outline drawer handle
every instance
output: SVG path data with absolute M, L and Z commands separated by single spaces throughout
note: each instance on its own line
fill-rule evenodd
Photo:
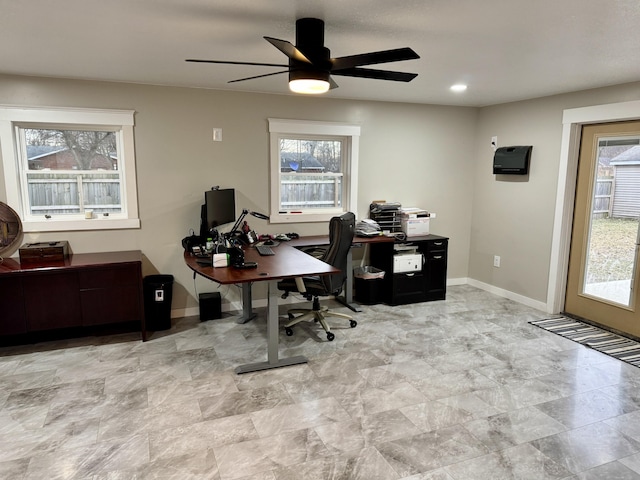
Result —
M 442 246 L 443 244 L 443 242 L 434 242 L 433 244 L 437 246 Z
M 437 256 L 433 256 L 433 259 L 441 259 L 444 257 L 441 255 Z

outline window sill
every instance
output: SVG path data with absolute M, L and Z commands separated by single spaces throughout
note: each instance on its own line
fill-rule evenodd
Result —
M 27 221 L 23 222 L 23 231 L 26 233 L 45 232 L 68 231 L 110 230 L 119 229 L 136 229 L 140 228 L 140 219 L 104 219 L 96 218 L 94 219 L 72 220 L 58 220 L 52 219 L 45 221 Z
M 332 217 L 343 214 L 345 211 L 340 210 L 329 213 L 294 213 L 274 215 L 270 216 L 270 223 L 275 224 L 298 223 L 328 222 Z

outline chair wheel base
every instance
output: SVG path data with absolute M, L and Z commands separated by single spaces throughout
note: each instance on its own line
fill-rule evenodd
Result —
M 354 320 L 350 320 L 350 326 L 351 328 L 355 328 L 357 326 L 357 322 Z
M 287 336 L 291 336 L 293 335 L 293 331 L 292 328 L 288 327 L 286 327 L 285 330 L 285 332 Z
M 327 337 L 328 341 L 333 341 L 335 339 L 335 335 L 331 332 L 327 332 Z

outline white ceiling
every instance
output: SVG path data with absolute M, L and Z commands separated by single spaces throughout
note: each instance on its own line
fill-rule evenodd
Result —
M 289 94 L 286 74 L 230 84 L 228 80 L 277 71 L 278 68 L 185 63 L 185 58 L 197 58 L 286 64 L 286 57 L 261 37 L 270 36 L 295 42 L 295 19 L 310 16 L 326 21 L 325 42 L 333 57 L 411 46 L 422 58 L 373 67 L 420 74 L 410 83 L 341 77 L 333 77 L 340 87 L 327 93 L 328 97 L 471 106 L 488 105 L 640 80 L 640 0 L 221 0 L 0 0 L 0 73 L 58 77 Z M 460 81 L 469 85 L 467 92 L 454 95 L 448 87 Z

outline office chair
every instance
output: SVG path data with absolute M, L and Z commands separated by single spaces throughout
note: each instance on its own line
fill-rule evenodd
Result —
M 347 259 L 354 235 L 355 227 L 355 214 L 348 212 L 342 215 L 331 218 L 329 226 L 329 245 L 325 252 L 319 259 L 339 269 L 341 273 L 330 275 L 305 277 L 293 279 L 286 279 L 278 282 L 278 289 L 285 291 L 281 298 L 286 298 L 290 292 L 298 292 L 313 303 L 312 309 L 292 309 L 288 311 L 289 322 L 285 326 L 285 332 L 290 337 L 293 333 L 292 326 L 300 322 L 313 320 L 319 322 L 324 329 L 328 340 L 332 341 L 335 337 L 326 321 L 326 317 L 337 317 L 349 320 L 351 328 L 357 327 L 357 323 L 351 316 L 341 313 L 331 311 L 326 307 L 320 307 L 319 296 L 338 295 L 341 291 L 347 275 Z

